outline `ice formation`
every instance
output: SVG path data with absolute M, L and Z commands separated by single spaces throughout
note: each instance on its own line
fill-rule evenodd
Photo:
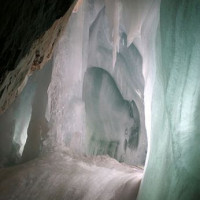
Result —
M 10 136 L 6 136 L 5 143 L 1 142 L 1 164 L 16 162 L 16 160 L 23 162 L 36 157 L 40 154 L 49 155 L 42 160 L 36 160 L 35 164 L 41 176 L 41 181 L 46 180 L 47 173 L 51 174 L 48 184 L 56 177 L 55 185 L 60 184 L 63 192 L 63 183 L 66 177 L 60 178 L 65 173 L 64 166 L 67 166 L 67 174 L 73 173 L 74 177 L 68 187 L 78 187 L 81 192 L 77 193 L 73 189 L 62 195 L 74 195 L 74 199 L 81 199 L 94 200 L 94 192 L 100 194 L 106 187 L 106 191 L 100 199 L 112 199 L 114 196 L 106 196 L 110 190 L 116 191 L 118 187 L 136 176 L 138 178 L 133 188 L 140 183 L 141 173 L 129 174 L 121 164 L 119 169 L 123 168 L 122 173 L 113 169 L 94 166 L 93 160 L 82 155 L 93 156 L 108 155 L 122 162 L 133 165 L 145 165 L 145 171 L 137 200 L 196 200 L 200 199 L 200 179 L 199 174 L 200 166 L 199 147 L 200 136 L 199 132 L 200 84 L 199 78 L 200 72 L 199 59 L 200 47 L 200 16 L 199 12 L 200 4 L 199 0 L 112 0 L 83 0 L 78 2 L 71 16 L 64 33 L 58 44 L 52 60 L 40 75 L 34 75 L 29 81 L 26 89 L 11 108 L 1 118 L 1 132 L 8 132 Z M 57 163 L 61 166 L 52 165 L 43 177 L 40 173 L 42 164 L 53 163 L 52 159 L 56 154 L 59 158 Z M 66 146 L 77 155 L 76 159 L 71 155 L 59 156 Z M 101 160 L 101 165 L 114 161 L 106 156 L 106 160 Z M 85 178 L 90 180 L 87 186 L 91 189 L 86 189 L 82 182 Z M 33 171 L 34 160 L 27 166 L 27 170 Z M 96 186 L 96 178 L 105 179 L 100 185 Z M 112 167 L 117 168 L 116 160 Z M 15 171 L 21 167 L 9 169 Z M 58 174 L 53 174 L 55 170 L 59 170 Z M 120 195 L 114 198 L 123 199 Z M 44 83 L 40 89 L 40 81 Z M 147 158 L 145 163 L 147 149 L 148 149 Z M 51 152 L 60 152 L 54 153 L 51 158 Z M 19 175 L 24 172 L 19 170 Z M 72 171 L 74 167 L 78 171 Z M 93 171 L 97 171 L 95 177 Z M 107 185 L 113 179 L 112 184 Z M 27 92 L 30 94 L 27 99 Z M 1 133 L 1 138 L 5 137 Z M 0 177 L 4 172 L 0 172 Z
M 92 155 L 107 154 L 121 161 L 137 165 L 144 165 L 147 148 L 147 144 L 146 133 L 144 123 L 144 106 L 143 102 L 144 82 L 142 71 L 142 58 L 140 53 L 137 49 L 134 44 L 127 44 L 127 36 L 126 31 L 121 21 L 120 1 L 114 2 L 114 8 L 109 1 L 83 1 L 72 15 L 67 26 L 65 34 L 59 42 L 55 55 L 51 82 L 48 91 L 48 107 L 46 115 L 51 125 L 49 133 L 49 139 L 46 140 L 44 148 L 48 146 L 57 148 L 57 146 L 69 146 L 77 152 Z

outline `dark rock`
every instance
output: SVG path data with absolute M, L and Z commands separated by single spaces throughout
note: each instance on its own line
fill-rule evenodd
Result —
M 10 71 L 14 69 L 22 58 L 27 54 L 30 48 L 34 41 L 40 37 L 53 23 L 57 19 L 63 16 L 72 4 L 74 0 L 35 0 L 33 1 L 15 0 L 2 1 L 0 10 L 1 14 L 0 21 L 1 26 L 0 33 L 0 40 L 1 44 L 0 53 L 0 80 L 2 81 L 6 71 Z
M 1 27 L 0 32 L 0 40 L 1 44 L 0 53 L 0 114 L 4 111 L 20 92 L 26 83 L 26 78 L 33 71 L 40 69 L 48 59 L 50 59 L 52 51 L 56 41 L 60 34 L 66 20 L 57 20 L 65 15 L 63 18 L 70 17 L 67 12 L 74 1 L 75 0 L 26 0 L 28 1 L 20 0 L 9 0 L 1 2 L 0 11 L 1 15 L 0 20 Z

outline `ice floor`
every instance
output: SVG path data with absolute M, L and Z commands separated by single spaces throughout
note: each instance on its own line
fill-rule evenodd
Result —
M 44 156 L 24 164 L 13 167 L 2 169 L 0 171 L 0 200 L 55 200 L 59 199 L 72 200 L 132 200 L 136 199 L 143 172 L 143 170 L 139 168 L 126 165 L 106 156 L 88 157 L 80 157 L 72 153 L 68 150 L 66 150 Z

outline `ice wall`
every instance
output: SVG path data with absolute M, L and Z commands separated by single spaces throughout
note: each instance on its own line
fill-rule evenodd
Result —
M 26 86 L 21 95 L 16 98 L 16 100 L 4 114 L 0 116 L 0 165 L 4 166 L 17 164 L 23 160 L 24 161 L 30 160 L 38 156 L 42 149 L 42 143 L 46 136 L 48 126 L 47 122 L 45 118 L 45 113 L 47 101 L 47 90 L 50 80 L 51 76 L 52 62 L 48 62 L 44 69 L 34 73 L 29 79 Z
M 199 156 L 200 148 L 199 144 L 200 138 L 199 124 L 200 92 L 200 83 L 199 79 L 200 71 L 200 55 L 200 27 L 199 23 L 200 19 L 200 11 L 199 13 L 200 3 L 198 0 L 191 1 L 187 0 L 177 1 L 179 0 L 162 0 L 160 14 L 160 35 L 158 31 L 158 39 L 156 55 L 157 59 L 155 82 L 153 89 L 151 118 L 152 120 L 150 140 L 150 153 L 146 171 L 142 185 L 140 189 L 139 200 L 158 200 L 162 199 L 169 200 L 195 200 L 200 199 L 200 175 L 199 177 L 200 161 Z

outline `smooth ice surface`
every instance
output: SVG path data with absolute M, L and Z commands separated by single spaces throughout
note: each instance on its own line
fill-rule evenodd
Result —
M 200 177 L 199 173 L 200 167 L 200 147 L 199 143 L 200 139 L 200 129 L 199 125 L 200 109 L 200 80 L 199 82 L 200 68 L 199 64 L 200 62 L 200 27 L 199 23 L 200 19 L 200 11 L 199 13 L 200 3 L 198 0 L 191 1 L 161 0 L 160 21 L 160 30 L 157 35 L 156 58 L 157 58 L 155 80 L 153 88 L 152 105 L 151 117 L 152 121 L 150 139 L 150 150 L 149 159 L 139 195 L 139 200 L 179 200 L 196 200 L 200 199 Z
M 67 150 L 62 151 L 60 152 L 54 153 L 29 162 L 25 164 L 5 169 L 0 169 L 0 200 L 16 199 L 21 200 L 27 199 L 32 200 L 38 199 L 39 200 L 62 200 L 60 199 L 81 200 L 135 200 L 137 195 L 142 175 L 142 170 L 138 168 L 119 163 L 115 160 L 105 156 L 91 158 L 78 156 L 71 153 Z

